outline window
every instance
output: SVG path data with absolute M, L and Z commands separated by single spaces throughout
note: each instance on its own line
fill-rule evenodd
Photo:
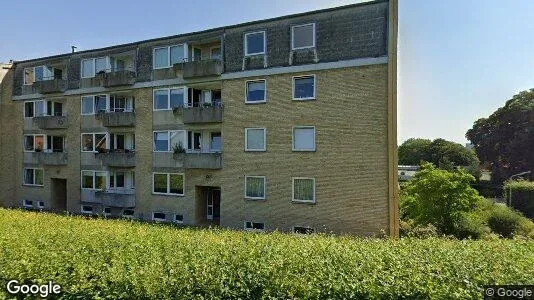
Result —
M 244 37 L 245 53 L 246 56 L 253 55 L 265 54 L 266 35 L 265 31 L 260 31 L 258 32 L 246 33 Z
M 217 46 L 218 47 L 212 47 L 210 53 L 211 59 L 216 60 L 221 60 L 222 58 L 221 51 L 221 47 Z
M 122 211 L 122 217 L 127 218 L 133 218 L 134 214 L 134 210 L 128 209 L 126 209 Z
M 23 185 L 36 186 L 43 186 L 44 176 L 44 171 L 43 169 L 33 168 L 24 168 L 23 173 Z
M 37 208 L 39 208 L 43 209 L 45 206 L 44 201 L 38 201 L 37 204 Z
M 26 199 L 22 201 L 22 203 L 23 207 L 28 208 L 34 207 L 33 206 L 33 201 L 29 200 L 26 200 Z
M 50 80 L 54 79 L 54 68 L 46 66 L 35 66 L 37 67 L 25 68 L 24 71 L 24 85 L 30 85 L 34 83 L 34 82 Z
M 293 77 L 293 100 L 311 100 L 315 99 L 315 75 L 310 75 L 306 76 Z
M 43 151 L 44 148 L 45 150 L 45 136 L 43 135 L 24 135 L 24 151 L 29 152 L 39 152 Z
M 104 207 L 103 212 L 104 216 L 110 216 L 111 214 L 111 207 Z
M 115 171 L 117 172 L 111 172 L 109 173 L 110 181 L 110 188 L 114 188 L 123 189 L 125 188 L 125 172 L 119 171 Z
M 294 177 L 293 180 L 293 201 L 298 202 L 308 202 L 315 203 L 315 178 L 306 178 Z
M 153 194 L 162 194 L 184 196 L 184 174 L 180 173 L 153 173 Z
M 245 176 L 245 198 L 250 199 L 259 199 L 257 200 L 265 199 L 265 177 L 263 176 Z
M 112 112 L 132 112 L 134 109 L 134 101 L 133 97 L 122 96 L 118 95 L 112 95 L 110 96 L 109 105 L 109 111 Z
M 266 101 L 266 80 L 257 80 L 253 81 L 247 81 L 246 84 L 246 96 L 245 103 L 265 103 Z
M 187 147 L 190 152 L 200 152 L 202 148 L 202 132 L 198 132 L 188 131 L 188 147 Z
M 186 106 L 187 100 L 187 88 L 184 87 L 182 88 L 160 89 L 154 90 L 153 97 L 153 111 L 162 110 L 167 110 Z
M 26 101 L 24 104 L 24 117 L 27 118 L 31 118 L 39 116 L 46 116 L 47 114 L 47 101 L 42 100 L 37 100 L 35 101 Z
M 294 227 L 293 228 L 293 232 L 297 234 L 312 234 L 314 231 L 314 229 L 310 227 L 296 226 Z
M 81 62 L 81 78 L 88 78 L 95 77 L 95 75 L 100 73 L 111 72 L 111 65 L 109 57 L 102 57 L 98 58 L 83 59 Z
M 34 102 L 32 101 L 28 101 L 24 103 L 24 117 L 27 118 L 32 118 L 35 116 L 34 111 Z
M 46 101 L 46 115 L 51 116 L 62 116 L 63 114 L 63 103 L 59 102 L 50 101 Z
M 222 143 L 221 132 L 211 132 L 210 149 L 212 151 L 216 152 L 220 152 Z
M 244 229 L 246 230 L 253 231 L 263 231 L 264 229 L 264 223 L 258 222 L 245 221 L 244 225 Z
M 93 212 L 93 207 L 88 205 L 82 205 L 81 208 L 81 213 L 88 214 L 92 214 Z
M 155 69 L 168 68 L 172 66 L 176 63 L 180 63 L 186 61 L 188 56 L 187 49 L 183 44 L 179 45 L 154 48 L 153 53 L 153 68 Z
M 291 31 L 292 37 L 292 48 L 293 50 L 309 48 L 315 47 L 315 23 L 306 24 L 293 26 Z
M 183 224 L 183 215 L 179 214 L 175 214 L 174 217 L 174 222 L 179 224 Z
M 63 152 L 64 150 L 64 137 L 62 136 L 51 136 L 49 135 L 45 137 L 47 141 L 46 144 L 46 148 L 45 152 Z
M 299 126 L 297 127 L 293 127 L 293 151 L 315 151 L 315 126 Z
M 264 128 L 246 128 L 245 131 L 245 151 L 266 151 L 266 129 Z
M 104 95 L 100 95 L 82 96 L 81 99 L 82 103 L 81 108 L 81 114 L 84 115 L 89 115 L 98 113 L 108 111 L 109 97 L 108 95 L 102 94 Z
M 95 152 L 104 151 L 109 148 L 108 137 L 108 133 L 81 133 L 81 146 L 82 152 Z
M 108 187 L 107 180 L 107 172 L 105 171 L 95 171 L 89 170 L 87 171 L 83 170 L 82 172 L 81 170 L 82 180 L 82 189 L 104 190 Z
M 180 147 L 185 149 L 186 142 L 185 137 L 186 135 L 184 130 L 180 130 L 176 131 L 158 131 L 154 132 L 154 152 L 168 152 L 173 151 L 175 147 Z
M 166 221 L 166 217 L 165 213 L 158 212 L 154 212 L 152 215 L 152 220 L 157 221 Z

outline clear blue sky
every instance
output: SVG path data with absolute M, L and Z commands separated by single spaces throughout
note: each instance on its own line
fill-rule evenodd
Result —
M 399 0 L 399 111 L 398 134 L 400 143 L 410 137 L 443 138 L 462 143 L 466 142 L 464 135 L 476 119 L 487 116 L 517 92 L 534 86 L 534 1 L 520 0 L 509 2 L 498 0 L 465 1 L 461 0 L 433 1 L 423 0 Z M 69 52 L 71 45 L 78 45 L 78 51 L 205 29 L 357 2 L 340 0 L 334 1 L 315 0 L 299 1 L 277 0 L 266 1 L 252 0 L 218 1 L 101 1 L 63 1 L 57 0 L 39 1 L 19 0 L 2 3 L 2 13 L 0 17 L 0 61 L 27 59 Z

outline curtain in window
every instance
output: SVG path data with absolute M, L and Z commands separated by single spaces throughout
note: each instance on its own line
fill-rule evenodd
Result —
M 107 107 L 107 97 L 104 95 L 99 95 L 101 96 L 96 96 L 94 97 L 95 101 L 95 112 L 99 112 L 106 111 Z
M 178 89 L 171 89 L 170 92 L 170 104 L 171 108 L 182 107 L 184 106 L 184 89 L 182 88 Z
M 35 110 L 36 116 L 42 116 L 46 115 L 45 101 L 36 101 L 35 104 Z
M 314 96 L 314 78 L 312 76 L 308 77 L 298 78 L 294 79 L 294 98 L 300 99 L 301 98 L 313 98 Z
M 168 67 L 168 48 L 160 48 L 154 50 L 154 68 L 161 68 Z
M 256 101 L 264 101 L 265 99 L 265 81 L 258 81 L 256 82 L 248 82 L 247 85 L 247 101 L 251 102 Z
M 156 90 L 154 93 L 154 109 L 168 109 L 168 90 Z
M 185 57 L 184 54 L 184 46 L 182 45 L 178 45 L 176 46 L 170 47 L 170 64 L 171 66 L 175 64 L 175 63 L 179 63 L 183 62 Z
M 264 130 L 262 129 L 248 129 L 247 132 L 247 149 L 250 150 L 263 150 L 265 147 L 264 134 Z
M 311 179 L 294 179 L 294 199 L 297 200 L 313 201 L 314 199 L 314 181 Z
M 313 128 L 294 128 L 294 149 L 297 150 L 314 150 L 315 148 L 315 129 Z
M 154 135 L 154 143 L 155 151 L 169 151 L 169 133 L 167 132 L 155 132 Z
M 247 177 L 246 180 L 246 195 L 247 197 L 256 198 L 263 198 L 265 197 L 264 193 L 265 179 L 261 177 Z
M 89 59 L 85 60 L 82 60 L 82 77 L 86 78 L 90 77 L 94 77 L 94 63 L 93 59 Z

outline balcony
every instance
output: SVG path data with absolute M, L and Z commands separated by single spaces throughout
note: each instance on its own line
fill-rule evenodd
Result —
M 81 194 L 81 201 L 87 203 L 91 203 L 100 204 L 104 206 L 111 207 L 126 208 L 130 208 L 135 207 L 135 190 L 128 189 L 120 190 L 98 190 L 82 189 Z
M 33 122 L 41 129 L 64 129 L 68 127 L 67 121 L 67 117 L 65 116 L 38 116 L 33 118 Z
M 95 153 L 95 158 L 101 161 L 104 166 L 113 167 L 121 167 L 128 168 L 136 166 L 136 161 L 135 152 L 132 150 L 121 151 L 115 150 L 114 151 L 101 153 Z
M 42 94 L 54 93 L 63 92 L 67 89 L 67 84 L 65 80 L 61 79 L 49 79 L 51 80 L 38 81 L 33 84 L 36 89 L 36 91 Z
M 186 107 L 182 107 L 176 108 L 172 111 L 176 116 L 180 116 L 182 119 L 184 124 L 207 123 L 218 123 L 222 122 L 223 118 L 223 108 L 221 104 L 210 106 Z
M 190 78 L 210 76 L 220 76 L 223 71 L 223 65 L 221 59 L 205 59 L 207 60 L 192 61 L 183 63 L 182 62 L 183 66 L 176 65 L 176 68 L 183 68 L 183 79 Z
M 189 169 L 222 169 L 222 154 L 219 152 L 202 152 L 197 152 L 177 153 L 173 153 L 173 159 L 176 161 L 181 162 L 184 168 Z
M 115 87 L 120 86 L 133 85 L 136 81 L 136 72 L 129 70 L 112 70 L 111 72 L 101 73 L 95 76 L 101 81 L 101 86 L 106 87 Z
M 44 165 L 50 165 L 54 166 L 67 165 L 67 153 L 63 152 L 36 152 L 37 156 L 37 160 L 39 164 Z
M 99 113 L 94 117 L 102 121 L 102 125 L 106 127 L 134 127 L 136 120 L 135 112 L 131 111 L 127 112 L 127 111 L 117 111 L 113 112 L 107 112 Z

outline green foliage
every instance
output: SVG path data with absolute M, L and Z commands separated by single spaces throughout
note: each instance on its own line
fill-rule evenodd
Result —
M 451 171 L 457 167 L 464 167 L 466 171 L 477 179 L 480 178 L 481 173 L 479 167 L 479 161 L 474 151 L 465 147 L 460 144 L 436 138 L 433 142 L 427 139 L 411 138 L 400 145 L 398 150 L 399 164 L 404 165 L 418 165 L 424 162 L 430 162 L 439 168 Z
M 51 280 L 61 285 L 63 299 L 264 299 L 269 298 L 298 299 L 480 299 L 484 284 L 529 284 L 534 276 L 534 242 L 529 240 L 460 241 L 451 239 L 364 239 L 342 236 L 313 235 L 300 236 L 278 233 L 259 234 L 226 230 L 179 228 L 120 220 L 105 220 L 0 209 L 0 283 L 3 287 L 11 279 L 32 283 L 45 283 Z M 4 289 L 0 289 L 0 298 L 10 297 Z
M 479 239 L 483 237 L 488 234 L 490 230 L 485 224 L 486 223 L 485 218 L 481 215 L 474 212 L 469 213 L 464 213 L 460 214 L 454 225 L 454 234 L 457 238 L 464 239 L 468 238 L 473 239 Z
M 414 221 L 410 219 L 405 220 L 400 220 L 400 237 L 404 237 L 423 238 L 436 237 L 440 236 L 436 227 L 432 224 L 428 224 L 424 226 L 416 225 Z
M 511 202 L 511 206 L 521 212 L 527 217 L 534 220 L 534 182 L 531 182 L 523 180 L 518 181 L 506 181 L 503 187 L 505 194 L 506 199 L 510 202 Z M 510 192 L 512 196 L 510 201 Z
M 440 169 L 436 169 L 432 164 L 427 163 L 422 166 L 422 170 L 416 173 L 413 179 L 406 184 L 402 192 L 401 201 L 401 214 L 406 218 L 412 219 L 419 225 L 433 224 L 443 234 L 456 234 L 457 223 L 465 222 L 463 213 L 468 213 L 474 210 L 478 202 L 483 201 L 483 198 L 478 195 L 477 191 L 470 187 L 470 183 L 475 179 L 471 176 L 461 169 L 451 172 Z
M 486 162 L 490 164 L 492 168 L 492 181 L 501 183 L 512 175 L 527 170 L 534 170 L 534 155 L 532 155 L 532 149 L 534 149 L 534 89 L 523 91 L 516 95 L 505 103 L 504 107 L 501 107 L 487 118 L 482 118 L 476 121 L 471 129 L 467 131 L 466 136 L 474 145 L 478 156 L 482 162 Z M 531 178 L 534 178 L 534 174 L 531 174 Z
M 504 206 L 498 206 L 492 210 L 488 218 L 488 225 L 492 231 L 504 237 L 511 237 L 517 232 L 521 225 L 521 215 Z

